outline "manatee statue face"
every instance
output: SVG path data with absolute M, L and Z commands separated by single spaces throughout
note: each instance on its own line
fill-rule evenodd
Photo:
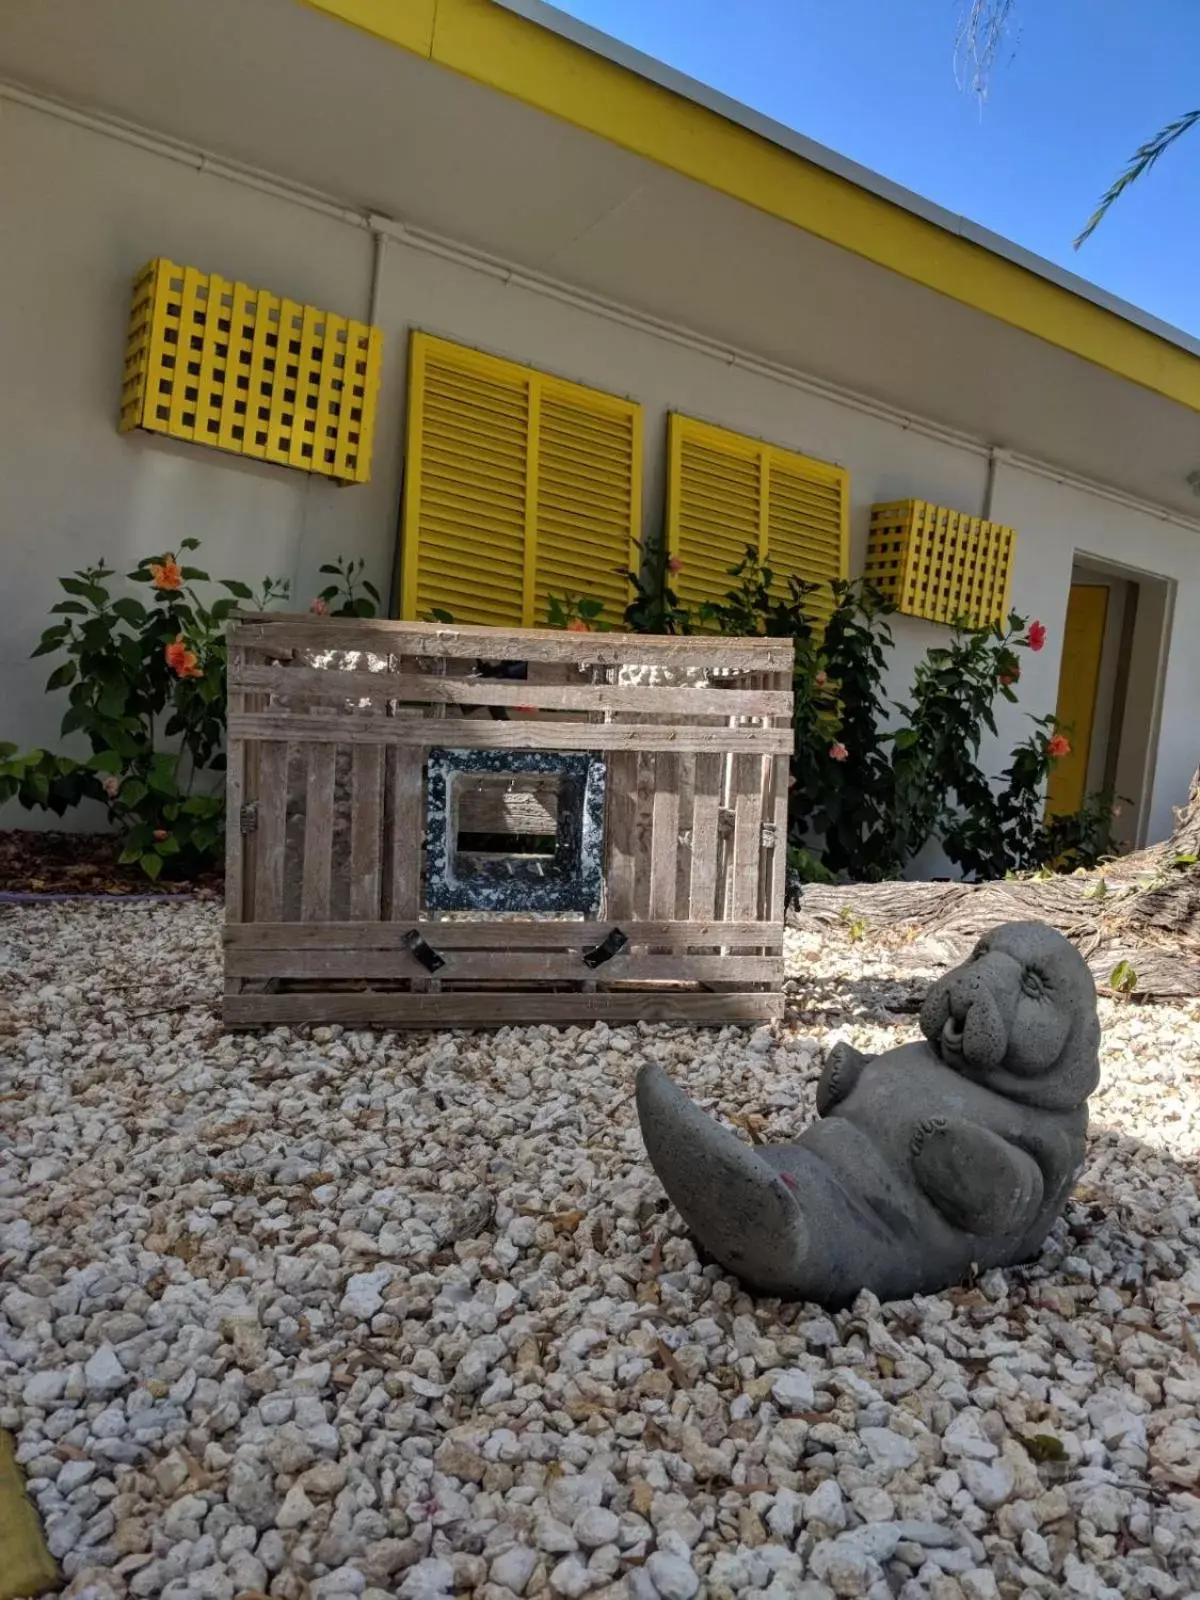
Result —
M 1084 960 L 1065 937 L 1040 923 L 1011 923 L 995 930 L 981 939 L 969 961 L 933 984 L 919 1015 L 923 1033 L 949 1067 L 1009 1098 L 1033 1105 L 1061 1107 L 1082 1104 L 1097 1081 L 1098 1024 L 1096 1020 L 1094 983 Z

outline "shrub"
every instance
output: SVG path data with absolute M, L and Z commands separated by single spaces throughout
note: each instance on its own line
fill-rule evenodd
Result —
M 1022 650 L 1041 651 L 1047 635 L 1043 624 L 1017 616 L 990 628 L 955 627 L 947 644 L 930 648 L 916 667 L 907 703 L 891 703 L 884 688 L 893 640 L 887 619 L 895 608 L 865 581 L 831 583 L 832 608 L 822 629 L 813 619 L 813 600 L 822 587 L 791 578 L 782 586 L 752 547 L 730 572 L 731 586 L 722 601 L 701 606 L 698 624 L 731 635 L 765 634 L 794 640 L 795 734 L 789 819 L 789 871 L 794 881 L 879 880 L 896 877 L 934 837 L 964 874 L 1001 878 L 1008 872 L 1093 865 L 1108 847 L 1113 807 L 1101 796 L 1091 796 L 1078 816 L 1045 820 L 1043 799 L 1047 774 L 1070 746 L 1051 717 L 1036 719 L 1036 733 L 1016 748 L 997 787 L 978 765 L 983 733 L 997 731 L 994 708 L 999 697 L 1016 703 Z M 631 580 L 636 592 L 623 620 L 632 631 L 692 633 L 696 626 L 669 584 L 679 565 L 659 550 Z M 604 628 L 601 604 L 574 595 L 551 601 L 552 624 Z
M 103 561 L 59 581 L 66 597 L 51 609 L 61 619 L 47 628 L 33 654 L 65 656 L 48 678 L 47 691 L 67 690 L 69 704 L 61 724 L 62 735 L 82 734 L 92 753 L 81 760 L 40 749 L 20 753 L 13 744 L 0 744 L 0 798 L 61 815 L 85 800 L 99 801 L 122 842 L 121 862 L 138 864 L 149 878 L 187 875 L 218 860 L 223 845 L 226 690 L 225 623 L 240 604 L 263 610 L 287 597 L 287 583 L 267 577 L 257 590 L 238 580 L 219 580 L 225 596 L 205 598 L 200 587 L 212 584 L 208 574 L 167 554 L 144 558 L 126 577 L 137 592 L 114 596 L 110 589 L 117 572 Z M 360 586 L 378 597 L 361 579 L 362 562 L 340 562 L 321 570 L 338 577 L 313 606 L 336 615 L 373 616 L 374 604 L 357 593 Z M 200 541 L 186 538 L 179 549 L 194 552 Z

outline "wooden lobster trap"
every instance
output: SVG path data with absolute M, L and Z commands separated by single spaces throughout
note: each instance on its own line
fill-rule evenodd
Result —
M 385 1028 L 652 1020 L 721 1024 L 781 1015 L 788 775 L 792 738 L 792 646 L 786 639 L 670 638 L 269 615 L 238 617 L 229 627 L 229 731 L 225 1020 L 230 1027 L 328 1021 Z

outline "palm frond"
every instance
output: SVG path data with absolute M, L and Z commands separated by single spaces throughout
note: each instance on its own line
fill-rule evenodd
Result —
M 1128 187 L 1150 169 L 1159 158 L 1171 145 L 1200 121 L 1200 109 L 1189 112 L 1162 128 L 1154 137 L 1139 148 L 1126 169 L 1107 190 L 1083 230 L 1073 243 L 1077 250 L 1091 236 L 1112 206 Z

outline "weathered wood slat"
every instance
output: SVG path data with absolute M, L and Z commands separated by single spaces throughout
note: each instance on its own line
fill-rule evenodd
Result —
M 223 1015 L 226 1026 L 236 1028 L 321 1022 L 377 1027 L 425 1029 L 443 1027 L 486 1029 L 510 1025 L 569 1024 L 601 1020 L 623 1023 L 645 1021 L 715 1026 L 756 1023 L 783 1017 L 785 1001 L 780 993 L 722 994 L 628 991 L 560 994 L 447 993 L 435 994 L 323 993 L 226 996 Z
M 306 748 L 306 774 L 305 819 L 302 877 L 301 916 L 305 922 L 325 922 L 329 920 L 334 817 L 336 746 L 324 744 L 314 744 Z
M 537 793 L 501 789 L 490 786 L 471 787 L 471 774 L 461 774 L 457 786 L 457 827 L 459 834 L 491 834 L 550 835 L 556 833 L 557 815 Z
M 246 746 L 234 737 L 227 742 L 225 864 L 225 914 L 227 923 L 241 922 L 249 908 L 246 904 L 245 838 L 241 826 L 241 812 L 246 799 Z M 235 691 L 229 694 L 227 703 L 230 708 L 240 712 L 244 702 L 243 694 Z M 230 649 L 229 660 L 241 664 L 243 651 Z
M 692 830 L 692 859 L 689 904 L 689 915 L 694 922 L 701 922 L 714 916 L 716 899 L 719 820 L 722 780 L 722 757 L 714 755 L 699 755 L 696 759 Z
M 759 902 L 759 864 L 761 856 L 761 830 L 763 811 L 762 759 L 758 756 L 737 756 L 734 765 L 734 826 L 730 912 L 734 919 L 749 919 L 757 914 Z
M 676 667 L 711 667 L 755 673 L 792 671 L 795 647 L 787 640 L 601 633 L 584 636 L 551 629 L 518 630 L 378 620 L 358 621 L 276 613 L 241 614 L 229 623 L 229 644 L 266 651 L 296 648 L 359 651 L 377 655 L 402 654 L 415 658 L 426 657 L 578 662 L 584 652 L 587 664 L 647 664 Z
M 283 916 L 286 848 L 286 807 L 288 792 L 289 749 L 285 733 L 263 744 L 259 752 L 259 788 L 255 828 L 256 856 L 254 903 L 254 920 L 279 921 Z
M 383 763 L 385 752 L 379 745 L 359 745 L 353 749 L 350 843 L 350 884 L 349 917 L 358 921 L 379 921 L 381 909 L 383 817 Z
M 651 823 L 649 913 L 651 919 L 669 921 L 674 917 L 679 825 L 679 756 L 660 752 L 653 757 L 654 785 L 651 807 Z
M 696 758 L 693 754 L 675 757 L 679 768 L 678 791 L 679 800 L 677 846 L 675 861 L 675 883 L 673 913 L 686 915 L 689 909 L 692 855 L 692 829 Z
M 786 756 L 776 756 L 771 764 L 773 769 L 771 802 L 774 827 L 774 844 L 767 863 L 767 891 L 760 912 L 766 920 L 783 922 L 786 910 L 787 847 L 790 768 L 790 759 Z
M 609 757 L 607 765 L 608 851 L 606 874 L 608 915 L 615 919 L 629 919 L 634 913 L 637 836 L 637 791 L 638 757 L 636 753 L 616 752 Z
M 421 673 L 381 673 L 295 665 L 285 666 L 245 665 L 230 680 L 230 688 L 330 701 L 360 699 L 379 706 L 393 700 L 416 703 L 489 707 L 496 706 L 620 713 L 679 713 L 684 717 L 695 715 L 765 716 L 786 715 L 790 711 L 791 693 L 779 690 L 703 687 L 675 688 L 609 685 L 564 685 L 526 681 L 510 682 L 477 676 L 438 677 Z
M 678 751 L 682 752 L 783 753 L 793 746 L 790 730 L 746 727 L 573 722 L 505 722 L 460 720 L 450 724 L 432 719 L 401 720 L 382 717 L 324 717 L 275 712 L 237 714 L 229 718 L 229 737 L 251 740 L 287 740 L 342 743 L 347 745 L 378 744 L 423 748 L 447 745 L 459 749 Z
M 782 984 L 783 956 L 689 955 L 619 955 L 593 972 L 584 965 L 579 953 L 516 951 L 457 951 L 442 949 L 445 966 L 438 971 L 439 981 L 581 982 L 622 983 L 645 981 L 739 984 Z M 317 946 L 294 950 L 233 947 L 227 953 L 227 972 L 243 978 L 355 980 L 399 980 L 428 978 L 428 971 L 407 948 L 364 950 L 330 949 Z
M 387 828 L 385 841 L 390 863 L 387 914 L 395 923 L 414 920 L 420 915 L 421 895 L 422 849 L 424 830 L 423 762 L 421 752 L 415 749 L 393 748 L 387 752 L 390 767 Z
M 227 949 L 301 950 L 305 949 L 396 950 L 412 929 L 440 950 L 550 949 L 578 949 L 599 944 L 617 927 L 640 941 L 673 948 L 782 948 L 783 925 L 758 921 L 724 922 L 717 920 L 626 922 L 613 918 L 601 921 L 488 919 L 379 923 L 344 922 L 313 924 L 287 922 L 226 925 L 225 944 Z

